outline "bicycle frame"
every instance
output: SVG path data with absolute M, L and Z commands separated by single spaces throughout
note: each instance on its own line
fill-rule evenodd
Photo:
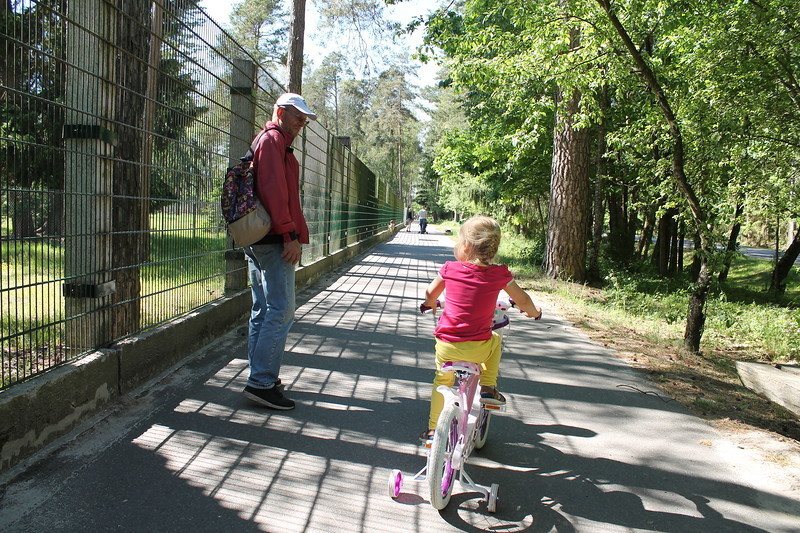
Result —
M 459 472 L 458 480 L 463 490 L 480 492 L 488 502 L 493 493 L 496 498 L 496 485 L 491 490 L 475 483 L 466 472 L 465 467 L 468 459 L 475 448 L 477 433 L 481 423 L 487 423 L 483 410 L 492 411 L 501 411 L 505 409 L 501 406 L 482 404 L 477 394 L 481 369 L 480 365 L 469 362 L 460 361 L 444 363 L 442 371 L 453 371 L 455 375 L 454 387 L 440 386 L 436 389 L 445 396 L 445 408 L 450 404 L 458 405 L 459 427 L 458 440 L 450 457 L 450 467 Z
M 475 432 L 479 429 L 478 424 L 481 419 L 481 410 L 500 411 L 504 410 L 503 406 L 488 405 L 480 403 L 477 393 L 481 370 L 480 365 L 469 362 L 459 361 L 445 363 L 442 368 L 443 371 L 453 371 L 455 375 L 454 387 L 440 385 L 437 389 L 445 398 L 444 406 L 455 403 L 459 406 L 459 427 L 463 428 L 460 432 L 458 444 L 451 458 L 453 469 L 460 469 L 475 447 Z

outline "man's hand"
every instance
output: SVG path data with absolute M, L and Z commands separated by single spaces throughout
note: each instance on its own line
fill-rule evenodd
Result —
M 298 240 L 292 240 L 292 241 L 284 243 L 284 249 L 281 255 L 282 259 L 287 262 L 291 264 L 296 265 L 300 261 L 301 255 L 301 246 Z

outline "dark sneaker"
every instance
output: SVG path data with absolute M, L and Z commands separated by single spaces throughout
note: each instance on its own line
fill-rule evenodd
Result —
M 295 402 L 285 397 L 282 392 L 280 386 L 274 386 L 268 389 L 262 389 L 254 388 L 250 386 L 246 386 L 244 390 L 244 396 L 256 403 L 273 409 L 284 410 L 292 410 L 295 406 Z
M 498 391 L 496 387 L 488 386 L 481 386 L 481 396 L 480 403 L 487 405 L 492 405 L 501 406 L 505 404 L 506 400 L 504 396 Z
M 419 436 L 420 441 L 424 446 L 429 447 L 431 446 L 435 432 L 435 430 L 429 429 L 425 429 Z

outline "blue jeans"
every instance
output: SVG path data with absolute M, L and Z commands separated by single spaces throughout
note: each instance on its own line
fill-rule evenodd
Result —
M 252 387 L 264 389 L 273 387 L 278 379 L 288 333 L 293 323 L 295 310 L 295 266 L 281 259 L 283 244 L 266 244 L 249 247 L 247 252 L 252 299 L 252 306 L 249 324 L 248 356 L 250 367 L 250 373 L 247 385 Z

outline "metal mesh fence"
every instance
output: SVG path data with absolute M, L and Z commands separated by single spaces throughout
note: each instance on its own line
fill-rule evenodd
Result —
M 191 0 L 25 0 L 0 3 L 0 293 L 0 390 L 83 354 L 179 317 L 224 296 L 232 270 L 247 268 L 242 259 L 231 261 L 230 246 L 217 201 L 226 167 L 245 151 L 258 127 L 271 117 L 273 100 L 282 92 L 280 84 L 263 68 L 256 69 L 253 89 L 244 91 L 233 82 L 241 62 L 252 64 L 252 59 Z M 302 197 L 312 243 L 303 250 L 305 265 L 385 229 L 390 220 L 401 220 L 403 208 L 397 196 L 319 123 L 311 123 L 294 145 L 301 165 Z M 250 108 L 235 105 L 235 98 L 245 98 Z

